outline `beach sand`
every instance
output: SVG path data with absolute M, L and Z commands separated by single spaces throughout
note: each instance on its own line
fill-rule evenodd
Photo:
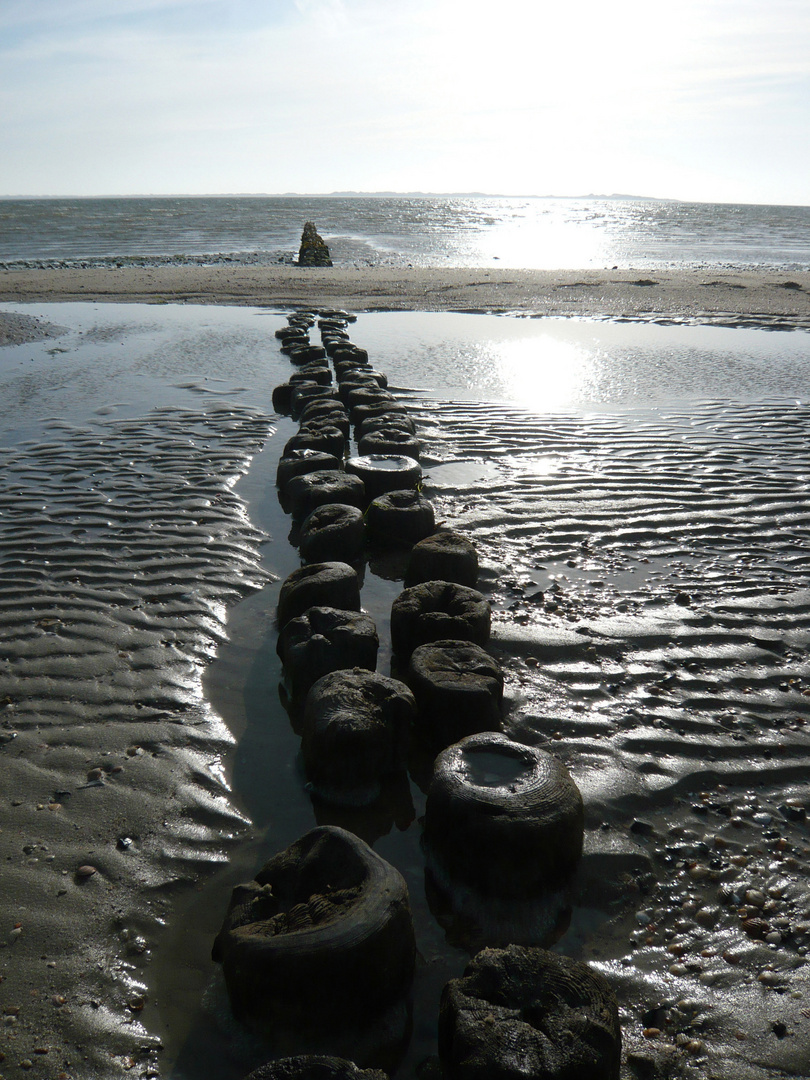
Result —
M 0 347 L 36 341 L 55 336 L 62 332 L 62 328 L 34 316 L 21 313 L 0 312 Z
M 214 266 L 208 267 L 0 270 L 0 302 L 38 302 L 80 300 L 237 304 L 280 307 L 336 307 L 356 311 L 391 310 L 442 310 L 516 312 L 540 315 L 580 315 L 589 317 L 694 319 L 753 325 L 810 325 L 810 272 L 703 270 L 638 272 L 613 270 L 551 271 L 491 269 L 380 269 Z
M 295 424 L 270 414 L 270 389 L 290 369 L 271 334 L 281 318 L 260 313 L 218 324 L 172 302 L 420 310 L 485 310 L 785 328 L 808 326 L 810 274 L 654 274 L 656 286 L 628 273 L 318 271 L 184 268 L 149 271 L 31 271 L 0 274 L 0 298 L 33 306 L 0 317 L 13 366 L 2 374 L 7 426 L 17 433 L 5 456 L 0 498 L 3 556 L 0 844 L 4 926 L 0 929 L 1 1073 L 4 1077 L 180 1076 L 239 1078 L 263 1053 L 233 1026 L 208 954 L 231 888 L 317 820 L 294 763 L 297 740 L 278 701 L 273 615 L 280 580 L 299 563 L 273 489 L 275 463 Z M 806 1075 L 810 903 L 807 898 L 810 741 L 810 568 L 806 406 L 713 403 L 611 413 L 542 415 L 511 405 L 403 394 L 426 441 L 426 491 L 441 518 L 476 539 L 494 615 L 492 650 L 507 672 L 508 732 L 565 759 L 586 796 L 588 837 L 578 905 L 562 948 L 600 966 L 619 991 L 625 1044 L 624 1080 L 640 1076 L 754 1080 Z M 431 1046 L 440 986 L 463 969 L 465 952 L 449 944 L 426 906 L 416 823 L 425 803 L 417 790 L 406 813 L 365 824 L 380 854 L 405 868 L 417 920 L 420 954 L 413 1047 L 398 1076 L 408 1077 Z M 97 323 L 37 313 L 36 304 L 65 299 L 170 302 L 157 337 L 143 310 L 101 312 Z M 388 564 L 370 568 L 362 597 L 384 636 L 388 609 L 401 584 Z M 351 337 L 363 345 L 362 318 Z

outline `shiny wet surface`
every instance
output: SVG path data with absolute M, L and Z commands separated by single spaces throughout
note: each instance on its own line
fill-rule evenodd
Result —
M 482 559 L 482 588 L 494 604 L 492 651 L 507 672 L 508 734 L 561 756 L 582 788 L 588 814 L 585 868 L 578 904 L 557 949 L 596 962 L 618 987 L 627 1051 L 676 1075 L 761 1080 L 775 1069 L 802 1075 L 810 913 L 807 902 L 810 590 L 807 350 L 805 335 L 714 328 L 646 327 L 455 316 L 364 315 L 351 328 L 352 337 L 398 387 L 426 442 L 424 491 L 441 519 L 474 539 Z M 175 685 L 162 710 L 190 701 L 212 727 L 210 763 L 221 810 L 164 855 L 185 867 L 160 918 L 150 962 L 137 971 L 149 1001 L 137 1017 L 145 1035 L 160 1035 L 167 1075 L 240 1077 L 266 1053 L 230 1022 L 221 979 L 208 957 L 232 887 L 313 825 L 330 821 L 352 827 L 404 873 L 410 889 L 421 958 L 415 981 L 413 1035 L 398 1075 L 406 1078 L 434 1048 L 440 987 L 463 970 L 467 953 L 448 942 L 426 898 L 419 821 L 424 809 L 425 763 L 373 813 L 335 815 L 311 801 L 298 759 L 298 737 L 279 699 L 274 614 L 280 581 L 300 564 L 274 486 L 276 460 L 296 425 L 270 415 L 270 392 L 291 368 L 270 337 L 282 316 L 224 309 L 162 309 L 49 305 L 41 312 L 56 323 L 74 322 L 70 337 L 9 350 L 3 374 L 8 395 L 7 442 L 17 456 L 6 497 L 13 508 L 20 481 L 51 501 L 57 515 L 24 542 L 47 550 L 52 523 L 68 512 L 91 514 L 69 527 L 91 530 L 76 546 L 92 574 L 126 547 L 110 501 L 106 518 L 76 500 L 93 469 L 107 470 L 111 499 L 129 461 L 141 461 L 144 475 L 178 477 L 210 453 L 198 424 L 204 412 L 221 448 L 234 439 L 232 474 L 251 468 L 218 502 L 229 528 L 243 530 L 241 545 L 222 548 L 224 573 L 178 667 L 152 666 L 149 685 Z M 610 379 L 588 378 L 549 397 L 489 373 L 517 339 L 542 372 L 564 364 L 543 342 L 559 322 L 562 347 L 586 348 L 585 372 L 610 363 Z M 388 613 L 401 587 L 402 560 L 375 557 L 364 570 L 362 600 L 381 634 L 378 671 L 391 671 Z M 210 510 L 165 490 L 166 513 L 191 530 L 211 530 Z M 227 579 L 234 562 L 252 593 L 236 605 Z M 202 603 L 198 572 L 192 562 L 183 571 L 183 592 Z M 164 446 L 142 417 L 164 424 Z M 155 582 L 145 581 L 145 600 L 154 604 Z M 172 597 L 188 618 L 188 598 Z M 110 584 L 86 578 L 86 591 Z

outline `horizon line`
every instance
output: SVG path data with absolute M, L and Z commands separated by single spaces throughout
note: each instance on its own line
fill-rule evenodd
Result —
M 348 189 L 325 192 L 197 192 L 85 194 L 0 194 L 0 201 L 49 200 L 180 199 L 254 198 L 288 198 L 311 199 L 344 198 L 451 198 L 569 200 L 601 200 L 688 203 L 704 205 L 807 207 L 807 203 L 742 202 L 738 200 L 686 199 L 674 196 L 656 196 L 624 193 L 536 194 L 511 194 L 474 191 L 430 191 L 416 190 L 402 191 L 388 190 L 368 191 Z
M 683 201 L 676 198 L 661 196 L 638 195 L 626 193 L 599 193 L 595 192 L 571 194 L 546 193 L 542 194 L 473 191 L 385 190 L 338 189 L 320 192 L 296 191 L 269 192 L 255 191 L 199 192 L 140 192 L 81 194 L 50 193 L 46 194 L 0 194 L 0 199 L 82 199 L 105 198 L 201 198 L 250 197 L 273 198 L 386 197 L 390 196 L 405 197 L 458 197 L 481 198 L 573 199 L 586 198 L 651 200 L 658 201 Z

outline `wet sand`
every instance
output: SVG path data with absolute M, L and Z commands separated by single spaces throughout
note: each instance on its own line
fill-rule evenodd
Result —
M 605 876 L 587 889 L 561 948 L 599 965 L 618 990 L 623 1009 L 625 1056 L 636 1064 L 625 1075 L 755 1078 L 806 1073 L 807 1041 L 810 849 L 807 830 L 810 702 L 810 552 L 802 535 L 810 514 L 801 448 L 810 433 L 808 408 L 720 403 L 580 416 L 540 416 L 511 407 L 443 401 L 417 411 L 436 460 L 428 493 L 462 531 L 476 538 L 488 567 L 495 620 L 491 650 L 503 663 L 512 700 L 507 729 L 514 737 L 554 752 L 570 766 L 585 799 L 591 858 Z
M 0 311 L 0 347 L 5 346 L 22 344 L 26 342 L 36 341 L 55 336 L 62 332 L 62 328 L 56 326 L 42 319 L 27 314 L 6 312 Z
M 270 390 L 289 368 L 271 335 L 280 318 L 246 312 L 224 326 L 206 310 L 180 310 L 153 340 L 149 309 L 132 309 L 131 320 L 117 308 L 44 342 L 41 322 L 14 324 L 17 341 L 30 331 L 31 350 L 9 348 L 3 387 L 9 438 L 0 488 L 2 672 L 0 847 L 5 872 L 0 967 L 3 1014 L 1 1073 L 8 1077 L 206 1076 L 239 1077 L 262 1054 L 229 1023 L 220 982 L 206 955 L 232 882 L 244 878 L 318 819 L 294 761 L 296 738 L 278 702 L 272 618 L 279 580 L 298 564 L 272 485 L 276 459 L 294 424 L 270 415 Z M 559 948 L 600 965 L 620 993 L 626 1060 L 624 1075 L 758 1080 L 806 1074 L 810 903 L 807 898 L 810 741 L 810 560 L 806 454 L 810 415 L 800 403 L 700 402 L 653 408 L 551 411 L 402 391 L 426 442 L 426 491 L 443 519 L 473 537 L 482 555 L 482 586 L 495 608 L 492 650 L 507 671 L 508 733 L 561 755 L 583 790 L 588 813 L 587 851 L 573 923 Z M 415 784 L 408 813 L 363 823 L 378 851 L 406 873 L 420 927 L 414 1046 L 399 1075 L 408 1078 L 431 1045 L 437 992 L 465 963 L 426 909 L 418 840 L 423 798 Z M 400 587 L 392 566 L 368 567 L 362 599 L 386 639 L 386 612 Z M 362 318 L 351 337 L 364 344 Z M 807 297 L 782 288 L 792 304 Z
M 28 342 L 1 350 L 0 373 L 5 410 L 0 489 L 0 765 L 3 774 L 0 821 L 3 879 L 0 942 L 2 1076 L 105 1077 L 156 1070 L 160 1037 L 144 1019 L 152 1007 L 147 985 L 154 952 L 175 901 L 226 862 L 228 851 L 249 825 L 230 795 L 223 764 L 237 737 L 204 698 L 201 679 L 226 635 L 226 612 L 243 596 L 261 589 L 272 576 L 261 566 L 260 547 L 268 538 L 248 521 L 243 500 L 231 489 L 272 431 L 271 419 L 221 367 L 224 354 L 254 383 L 258 383 L 267 328 L 240 324 L 237 343 L 227 323 L 212 329 L 132 318 L 127 322 L 74 318 L 77 307 L 61 328 L 16 312 L 8 321 L 12 333 Z
M 337 307 L 355 311 L 404 310 L 498 311 L 540 315 L 580 315 L 589 317 L 694 319 L 740 325 L 810 326 L 810 272 L 744 271 L 715 269 L 643 272 L 620 270 L 545 271 L 494 269 L 386 269 L 213 266 L 201 267 L 25 269 L 0 271 L 0 302 L 37 302 L 78 300 L 237 304 L 282 307 Z

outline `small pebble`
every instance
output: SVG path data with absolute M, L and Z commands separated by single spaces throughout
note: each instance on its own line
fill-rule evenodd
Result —
M 655 830 L 652 824 L 646 821 L 639 819 L 635 819 L 630 826 L 630 831 L 635 834 L 648 836 L 653 834 Z
M 147 951 L 148 943 L 146 939 L 141 936 L 136 936 L 130 941 L 128 943 L 126 952 L 130 955 L 141 955 Z
M 87 879 L 94 875 L 97 871 L 96 867 L 86 864 L 79 867 L 76 872 L 77 879 Z
M 708 928 L 713 927 L 716 923 L 720 914 L 716 907 L 708 907 L 699 908 L 695 914 L 695 921 L 702 926 Z
M 783 980 L 775 971 L 765 970 L 760 973 L 757 978 L 759 982 L 766 986 L 773 987 L 781 985 Z
M 780 812 L 789 820 L 798 821 L 804 820 L 806 816 L 806 809 L 800 800 L 792 799 L 787 799 L 783 805 L 779 807 Z

